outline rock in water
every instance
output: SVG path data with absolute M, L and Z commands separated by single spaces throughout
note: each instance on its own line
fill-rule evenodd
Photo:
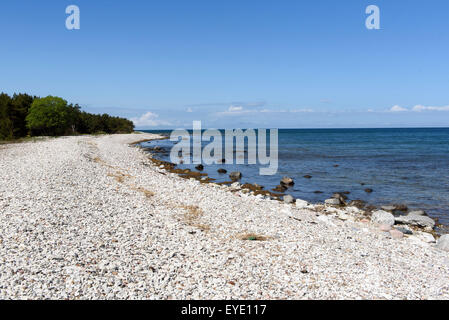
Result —
M 304 175 L 303 177 L 307 179 L 311 179 L 313 177 L 310 175 Z
M 201 164 L 200 164 L 195 167 L 198 171 L 202 171 L 204 168 L 205 167 Z
M 294 180 L 292 178 L 288 177 L 283 177 L 280 182 L 281 185 L 290 186 L 294 185 Z
M 285 195 L 283 198 L 284 202 L 290 204 L 290 203 L 294 203 L 295 202 L 294 198 L 290 195 Z
M 332 198 L 341 199 L 341 198 L 345 200 L 349 199 L 348 198 L 344 193 L 336 192 L 338 193 L 334 193 L 332 196 Z
M 232 180 L 239 180 L 243 177 L 242 176 L 241 172 L 231 172 L 229 176 Z
M 417 226 L 425 228 L 425 227 L 434 228 L 435 225 L 435 221 L 429 217 L 420 215 L 413 214 L 409 214 L 405 216 L 400 216 L 395 218 L 395 221 L 398 223 Z
M 370 188 L 366 188 L 364 191 L 367 193 L 372 193 L 373 191 L 374 190 Z
M 438 239 L 437 243 L 437 247 L 442 250 L 447 251 L 449 252 L 449 234 L 445 234 Z
M 223 174 L 227 173 L 227 170 L 223 169 L 218 169 L 217 172 L 221 174 Z
M 332 205 L 340 205 L 340 200 L 335 198 L 333 198 L 325 200 L 325 204 Z
M 381 210 L 376 210 L 378 211 L 373 212 L 371 219 L 371 220 L 373 223 L 377 223 L 383 225 L 388 225 L 393 226 L 395 222 L 395 218 L 394 217 L 391 213 Z

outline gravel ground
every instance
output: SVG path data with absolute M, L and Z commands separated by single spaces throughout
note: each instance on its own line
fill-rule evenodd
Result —
M 449 254 L 415 237 L 394 239 L 371 223 L 357 221 L 350 209 L 340 213 L 329 207 L 326 212 L 317 212 L 315 205 L 305 209 L 237 192 L 229 192 L 230 188 L 183 179 L 151 164 L 142 150 L 128 146 L 130 142 L 156 136 L 148 134 L 67 137 L 36 142 L 0 146 L 0 299 L 7 299 L 323 299 L 449 299 Z M 240 240 L 250 234 L 265 241 Z

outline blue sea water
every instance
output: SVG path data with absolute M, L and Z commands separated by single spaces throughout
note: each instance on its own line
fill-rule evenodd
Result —
M 283 176 L 293 177 L 296 185 L 285 192 L 292 196 L 312 202 L 322 202 L 336 192 L 350 191 L 349 200 L 360 199 L 377 206 L 391 204 L 405 204 L 412 209 L 422 209 L 445 225 L 449 225 L 449 128 L 403 128 L 399 129 L 279 129 L 279 166 L 277 174 L 272 176 L 260 176 L 258 165 L 246 165 L 224 164 L 205 166 L 204 172 L 218 181 L 229 181 L 228 175 L 217 174 L 217 168 L 225 168 L 228 172 L 239 171 L 243 174 L 242 183 L 257 183 L 269 190 L 275 187 Z M 176 143 L 167 140 L 144 143 L 144 147 L 158 145 L 169 149 Z M 170 161 L 168 155 L 158 155 L 161 159 Z M 195 165 L 183 165 L 178 167 L 194 169 Z M 366 188 L 374 189 L 372 193 L 365 193 Z M 311 175 L 312 179 L 306 179 L 303 175 Z M 160 130 L 151 132 L 169 133 Z

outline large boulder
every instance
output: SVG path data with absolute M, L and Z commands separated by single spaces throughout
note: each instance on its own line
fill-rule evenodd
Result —
M 416 226 L 424 228 L 434 228 L 435 224 L 434 220 L 427 216 L 420 215 L 414 214 L 409 214 L 405 216 L 399 216 L 395 218 L 396 223 L 410 225 Z
M 237 172 L 239 171 L 235 172 L 231 172 L 229 176 L 232 180 L 239 180 L 243 177 L 242 176 L 241 172 Z
M 449 252 L 449 234 L 445 234 L 438 239 L 437 243 L 437 247 L 442 250 L 447 251 Z
M 288 186 L 293 186 L 294 184 L 294 180 L 292 178 L 288 177 L 283 177 L 280 182 L 281 185 Z
M 390 225 L 390 226 L 394 225 L 395 221 L 395 217 L 390 213 L 382 210 L 377 210 L 372 213 L 371 220 L 374 224 L 375 223 L 382 225 Z

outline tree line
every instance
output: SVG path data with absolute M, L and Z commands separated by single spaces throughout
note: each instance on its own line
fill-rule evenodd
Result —
M 79 105 L 68 104 L 67 101 L 59 97 L 49 96 L 42 98 L 25 94 L 15 94 L 11 97 L 5 93 L 0 93 L 0 140 L 6 140 L 20 138 L 28 136 L 52 136 L 82 134 L 90 134 L 105 133 L 109 134 L 120 133 L 130 133 L 134 131 L 134 125 L 132 121 L 123 118 L 111 116 L 107 114 L 98 115 L 89 113 L 82 111 Z

